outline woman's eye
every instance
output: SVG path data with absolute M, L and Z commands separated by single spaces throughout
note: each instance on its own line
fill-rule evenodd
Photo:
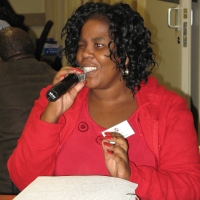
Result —
M 82 48 L 86 45 L 83 44 L 78 44 L 78 48 Z
M 95 47 L 103 47 L 103 44 L 97 43 L 96 42 Z

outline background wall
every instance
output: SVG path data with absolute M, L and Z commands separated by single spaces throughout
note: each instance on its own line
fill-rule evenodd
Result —
M 25 24 L 30 28 L 29 32 L 30 36 L 34 39 L 39 37 L 43 29 L 45 22 L 45 14 L 44 16 L 45 10 L 45 1 L 43 0 L 25 0 L 27 1 L 21 0 L 8 0 L 13 9 L 17 14 L 21 14 L 25 16 Z

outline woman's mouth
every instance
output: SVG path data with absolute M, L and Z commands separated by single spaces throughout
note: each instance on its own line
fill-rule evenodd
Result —
M 87 73 L 97 70 L 97 68 L 95 67 L 81 67 L 85 69 L 83 70 L 87 72 L 85 73 Z

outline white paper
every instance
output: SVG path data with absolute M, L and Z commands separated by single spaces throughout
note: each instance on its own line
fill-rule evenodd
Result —
M 37 178 L 19 194 L 13 200 L 105 200 L 132 200 L 136 199 L 135 190 L 138 185 L 134 183 L 118 178 L 104 176 L 48 176 L 42 176 Z
M 119 133 L 125 137 L 123 138 L 126 138 L 136 133 L 134 131 L 128 122 L 127 120 L 126 120 L 122 122 L 102 132 L 102 135 L 105 136 L 104 132 L 115 132 Z

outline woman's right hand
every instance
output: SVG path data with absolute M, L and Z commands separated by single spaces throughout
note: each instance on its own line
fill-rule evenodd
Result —
M 86 82 L 80 82 L 77 84 L 67 92 L 54 102 L 48 102 L 48 104 L 45 110 L 41 116 L 41 120 L 42 120 L 49 123 L 57 123 L 58 120 L 63 113 L 71 107 L 74 101 L 80 90 L 84 87 L 85 83 Z M 62 67 L 60 71 L 58 71 L 54 78 L 52 85 L 54 85 L 56 84 L 63 79 L 67 74 L 78 73 L 84 73 L 78 68 L 73 68 L 69 66 L 65 67 Z

